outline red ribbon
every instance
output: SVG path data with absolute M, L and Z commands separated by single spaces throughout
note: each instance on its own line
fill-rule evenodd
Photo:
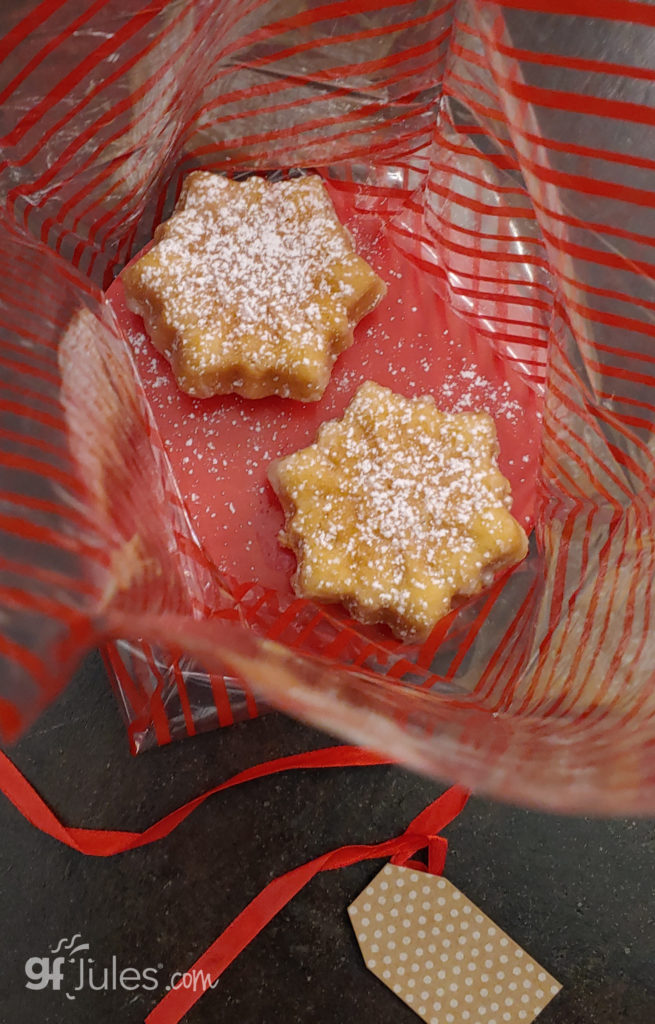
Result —
M 469 792 L 455 785 L 420 813 L 400 836 L 376 844 L 344 846 L 325 854 L 274 879 L 250 902 L 189 970 L 213 983 L 282 908 L 319 872 L 345 867 L 364 860 L 391 857 L 392 863 L 425 871 L 425 865 L 409 860 L 420 849 L 428 847 L 428 872 L 439 874 L 443 871 L 448 841 L 438 833 L 457 816 L 466 804 Z M 185 804 L 142 832 L 75 828 L 64 826 L 7 756 L 0 751 L 0 789 L 24 817 L 40 830 L 85 855 L 109 856 L 155 842 L 167 836 L 199 806 L 213 794 L 251 780 L 293 769 L 360 766 L 395 763 L 355 747 L 342 746 L 328 748 L 265 762 L 240 773 Z M 204 992 L 179 986 L 172 988 L 146 1018 L 145 1024 L 178 1024 Z
M 401 836 L 377 844 L 345 846 L 329 852 L 274 879 L 255 897 L 188 970 L 212 984 L 282 908 L 319 872 L 345 867 L 365 860 L 391 856 L 392 863 L 426 869 L 423 864 L 410 862 L 409 858 L 427 844 L 430 856 L 429 871 L 436 867 L 443 868 L 448 841 L 436 834 L 459 814 L 467 801 L 468 792 L 456 786 L 448 790 L 419 814 Z M 179 986 L 171 989 L 147 1017 L 145 1024 L 178 1024 L 203 993 Z
M 336 746 L 264 762 L 238 774 L 190 801 L 141 832 L 67 827 L 63 825 L 6 754 L 0 751 L 0 789 L 22 815 L 41 831 L 83 854 L 102 857 L 110 856 L 150 844 L 166 837 L 198 807 L 216 793 L 259 778 L 294 769 L 366 766 L 393 764 L 393 760 L 381 757 L 357 747 Z

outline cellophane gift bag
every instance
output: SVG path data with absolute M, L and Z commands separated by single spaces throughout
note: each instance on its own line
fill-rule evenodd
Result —
M 0 319 L 0 731 L 12 740 L 65 683 L 76 660 L 91 644 L 102 644 L 135 750 L 231 723 L 272 705 L 424 770 L 504 798 L 565 810 L 634 813 L 655 811 L 655 639 L 650 587 L 655 567 L 653 382 L 655 190 L 654 7 L 638 2 L 588 3 L 383 0 L 193 0 L 130 5 L 122 1 L 26 0 L 0 13 L 3 231 Z M 382 629 L 358 625 L 341 610 L 295 598 L 288 583 L 294 560 L 276 544 L 282 516 L 264 476 L 269 460 L 311 441 L 320 422 L 341 412 L 360 381 L 370 377 L 409 394 L 431 392 L 444 409 L 488 408 L 498 423 L 502 467 L 512 482 L 516 514 L 532 532 L 529 558 L 440 623 L 425 644 L 401 645 Z M 388 282 L 388 297 L 360 327 L 323 400 L 310 408 L 279 400 L 191 399 L 176 391 L 169 372 L 123 304 L 119 273 L 170 213 L 186 173 L 199 167 L 230 175 L 320 173 L 361 252 Z

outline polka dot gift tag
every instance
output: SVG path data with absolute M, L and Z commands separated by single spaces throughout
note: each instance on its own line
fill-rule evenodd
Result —
M 368 968 L 428 1024 L 529 1024 L 561 988 L 558 983 L 445 878 L 388 863 L 349 908 L 349 915 Z

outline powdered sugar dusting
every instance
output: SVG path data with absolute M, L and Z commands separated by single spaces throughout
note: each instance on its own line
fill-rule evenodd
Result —
M 354 252 L 349 233 L 342 227 L 320 179 L 315 176 L 273 183 L 254 177 L 238 183 L 207 172 L 196 172 L 188 177 L 175 214 L 158 229 L 155 246 L 123 276 L 132 307 L 144 317 L 155 344 L 171 362 L 180 386 L 190 394 L 206 397 L 213 394 L 239 393 L 251 398 L 272 394 L 308 400 L 320 398 L 337 354 L 352 341 L 352 316 L 356 320 L 370 310 L 384 292 L 384 285 Z
M 483 410 L 505 418 L 510 422 L 518 422 L 522 411 L 520 405 L 513 396 L 512 390 L 508 380 L 498 384 L 494 384 L 478 371 L 477 367 L 473 364 L 464 363 L 457 376 L 449 375 L 441 383 L 439 393 L 443 406 L 452 412 L 461 412 L 469 410 Z
M 272 468 L 271 480 L 288 515 L 285 540 L 298 556 L 297 585 L 300 593 L 321 599 L 344 601 L 355 616 L 366 621 L 387 621 L 399 636 L 423 636 L 450 609 L 453 596 L 473 594 L 490 581 L 493 570 L 517 561 L 526 554 L 526 536 L 508 511 L 512 501 L 508 483 L 496 467 L 497 440 L 493 421 L 484 413 L 442 414 L 431 397 L 407 399 L 369 381 L 360 388 L 341 420 L 323 424 L 315 444 L 282 460 Z

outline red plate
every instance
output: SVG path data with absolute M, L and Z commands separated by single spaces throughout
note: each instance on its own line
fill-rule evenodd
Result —
M 193 524 L 211 559 L 225 575 L 241 583 L 256 581 L 276 591 L 282 600 L 291 595 L 290 578 L 295 566 L 295 557 L 276 542 L 284 517 L 266 477 L 269 462 L 312 442 L 322 421 L 340 416 L 360 383 L 370 378 L 408 396 L 431 393 L 441 410 L 485 409 L 494 417 L 500 441 L 500 468 L 512 484 L 515 516 L 528 530 L 532 524 L 536 462 L 539 439 L 539 411 L 534 393 L 464 322 L 447 308 L 418 269 L 389 241 L 382 219 L 354 210 L 349 196 L 330 189 L 340 219 L 351 229 L 358 251 L 388 284 L 387 296 L 355 329 L 355 344 L 339 357 L 325 395 L 319 403 L 306 404 L 278 398 L 250 400 L 235 396 L 195 399 L 179 391 L 167 361 L 151 346 L 141 319 L 126 309 L 121 279 L 117 279 L 107 293 L 119 323 L 134 352 L 137 368 Z

